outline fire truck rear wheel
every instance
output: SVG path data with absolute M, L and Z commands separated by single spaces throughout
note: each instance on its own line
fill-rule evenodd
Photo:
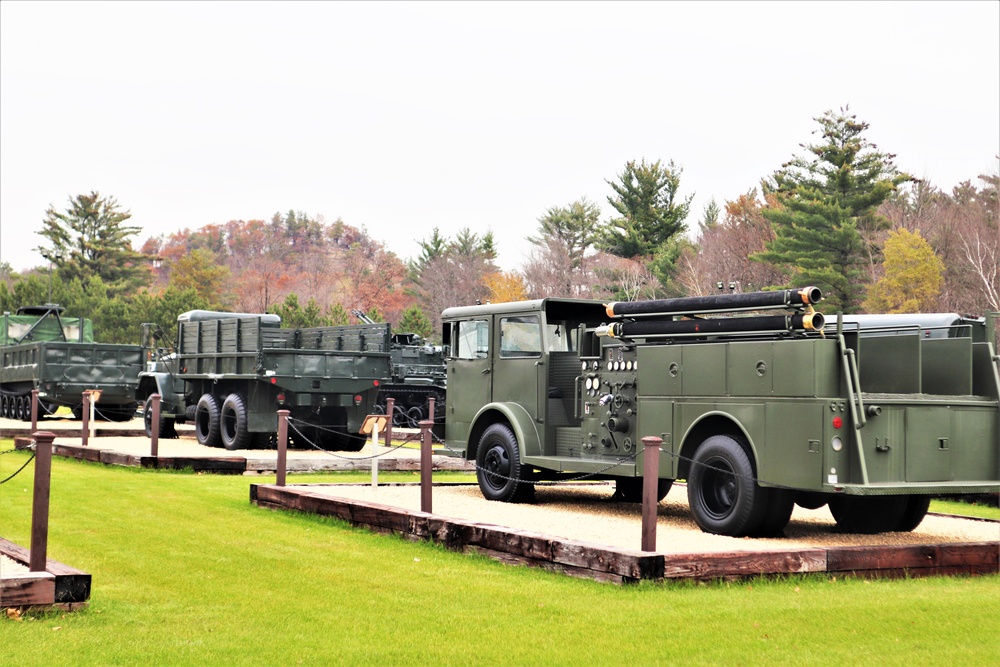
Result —
M 704 532 L 740 537 L 749 535 L 761 525 L 768 502 L 768 489 L 761 487 L 756 483 L 753 466 L 745 450 L 734 438 L 724 435 L 708 437 L 695 452 L 688 480 L 688 501 L 696 522 Z
M 218 403 L 214 396 L 206 393 L 199 399 L 195 413 L 195 432 L 197 441 L 203 446 L 220 447 L 220 411 Z
M 793 492 L 787 489 L 769 488 L 766 491 L 768 498 L 761 522 L 750 534 L 751 537 L 761 537 L 766 538 L 783 536 L 783 532 L 789 521 L 795 504 Z
M 886 496 L 837 496 L 830 499 L 829 508 L 837 524 L 838 531 L 846 533 L 873 534 L 898 530 L 905 517 L 910 497 L 905 495 L 890 495 Z
M 906 508 L 901 519 L 895 528 L 896 531 L 903 532 L 910 532 L 917 528 L 926 515 L 929 508 L 930 496 L 910 495 Z
M 507 424 L 493 424 L 486 429 L 480 439 L 477 454 L 477 478 L 482 494 L 489 500 L 509 502 L 525 502 L 533 497 L 534 485 L 524 480 L 525 468 L 521 464 L 517 439 Z

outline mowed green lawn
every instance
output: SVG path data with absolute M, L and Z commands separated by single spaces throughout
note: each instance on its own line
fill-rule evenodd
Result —
M 257 508 L 249 503 L 248 486 L 272 478 L 168 473 L 117 468 L 56 459 L 53 463 L 49 556 L 93 574 L 91 605 L 84 611 L 0 622 L 0 662 L 11 665 L 208 664 L 332 664 L 513 665 L 782 664 L 975 665 L 1000 664 L 996 618 L 1000 618 L 1000 577 L 942 578 L 869 582 L 844 578 L 806 577 L 727 584 L 643 584 L 622 587 L 577 579 L 447 551 L 434 545 L 379 535 L 313 516 Z M 0 488 L 0 535 L 24 546 L 29 545 L 32 466 Z M 28 457 L 21 452 L 0 456 L 0 480 L 16 470 Z M 360 480 L 363 476 L 324 476 L 320 479 Z M 382 474 L 384 480 L 416 477 Z

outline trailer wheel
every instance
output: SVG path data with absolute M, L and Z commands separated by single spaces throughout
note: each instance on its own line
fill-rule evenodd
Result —
M 625 478 L 621 477 L 615 479 L 616 485 L 612 500 L 631 503 L 641 503 L 642 499 L 643 477 L 637 477 Z M 657 485 L 657 502 L 662 501 L 668 493 L 672 486 L 673 480 L 667 479 L 659 479 Z
M 902 495 L 891 495 L 889 496 L 836 496 L 830 499 L 829 508 L 841 533 L 873 534 L 898 530 L 907 511 L 910 496 Z
M 768 503 L 768 489 L 760 487 L 755 480 L 753 467 L 747 454 L 738 442 L 730 436 L 718 435 L 709 438 L 700 445 L 694 455 L 688 481 L 688 494 L 689 504 L 697 524 L 705 532 L 731 536 L 747 536 L 760 526 Z
M 225 449 L 231 450 L 247 449 L 251 442 L 251 435 L 248 429 L 248 418 L 245 398 L 236 392 L 227 396 L 221 408 L 220 423 L 220 433 L 221 441 Z
M 412 406 L 406 410 L 406 416 L 407 426 L 410 428 L 419 428 L 419 423 L 423 418 L 423 409 L 417 406 Z
M 215 447 L 220 446 L 220 411 L 217 400 L 210 394 L 205 393 L 199 400 L 195 412 L 195 432 L 198 443 L 204 446 Z
M 176 438 L 177 434 L 174 426 L 176 421 L 172 418 L 163 417 L 161 402 L 161 412 L 158 427 L 157 434 L 159 438 Z M 152 437 L 153 432 L 152 421 L 152 407 L 153 401 L 151 396 L 145 400 L 143 412 L 144 429 L 147 437 Z
M 4 394 L 0 396 L 0 418 L 8 418 L 8 396 Z
M 485 430 L 479 442 L 477 457 L 477 478 L 481 491 L 486 499 L 507 502 L 521 502 L 532 499 L 534 486 L 523 479 L 525 468 L 521 465 L 517 440 L 510 428 L 504 424 L 493 424 Z

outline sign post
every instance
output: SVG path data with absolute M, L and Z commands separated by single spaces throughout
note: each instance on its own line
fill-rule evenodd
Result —
M 372 474 L 372 487 L 377 489 L 378 483 L 378 451 L 379 442 L 378 437 L 379 431 L 384 429 L 388 420 L 387 415 L 367 415 L 364 421 L 361 429 L 361 433 L 366 435 L 370 433 L 372 446 L 371 468 Z

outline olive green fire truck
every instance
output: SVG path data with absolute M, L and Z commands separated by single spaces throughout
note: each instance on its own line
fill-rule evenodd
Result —
M 662 439 L 657 496 L 663 499 L 674 480 L 686 480 L 690 510 L 703 531 L 734 536 L 775 536 L 787 525 L 794 504 L 813 509 L 827 504 L 841 531 L 868 533 L 912 530 L 922 521 L 932 495 L 1000 492 L 1000 380 L 991 322 L 953 315 L 859 316 L 828 321 L 812 307 L 822 298 L 819 288 L 617 303 L 557 298 L 449 308 L 443 312 L 443 341 L 449 348 L 445 452 L 477 462 L 479 487 L 487 499 L 516 502 L 532 499 L 535 482 L 583 478 L 615 480 L 617 497 L 638 502 L 643 485 L 642 437 Z

